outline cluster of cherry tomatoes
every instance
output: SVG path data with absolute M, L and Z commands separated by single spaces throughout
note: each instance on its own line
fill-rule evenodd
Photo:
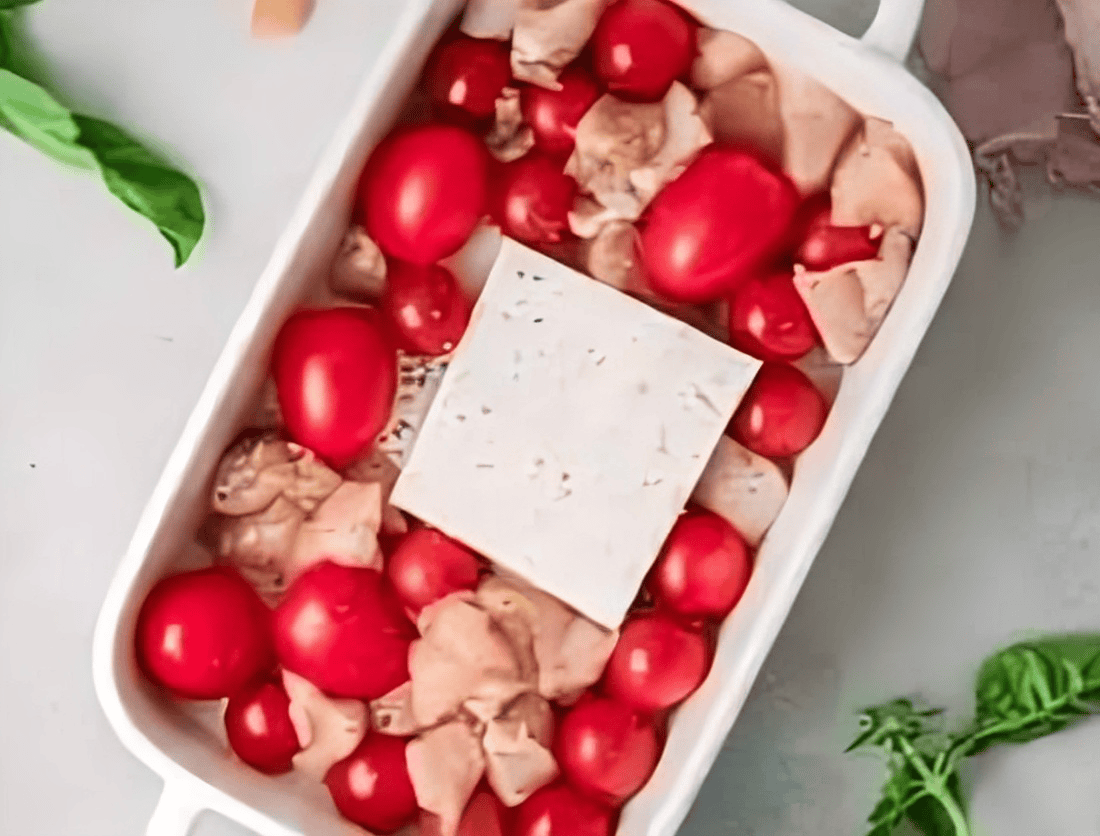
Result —
M 408 650 L 417 633 L 412 621 L 422 608 L 452 593 L 475 588 L 488 568 L 473 552 L 437 531 L 417 527 L 388 548 L 384 572 L 322 561 L 298 577 L 272 611 L 234 570 L 219 566 L 170 576 L 155 585 L 140 611 L 136 636 L 137 659 L 149 677 L 180 698 L 227 699 L 224 720 L 229 744 L 243 761 L 268 775 L 289 771 L 301 745 L 290 716 L 290 699 L 279 678 L 279 667 L 303 676 L 330 697 L 372 700 L 408 680 Z M 563 776 L 511 811 L 486 789 L 478 791 L 463 816 L 460 836 L 498 833 L 513 836 L 608 836 L 617 809 L 646 783 L 658 761 L 667 713 L 701 684 L 711 663 L 709 630 L 730 612 L 743 593 L 751 573 L 751 552 L 731 525 L 710 512 L 690 512 L 680 518 L 647 582 L 648 606 L 636 610 L 625 623 L 601 681 L 572 706 L 560 708 L 553 749 Z M 354 752 L 332 766 L 324 778 L 337 808 L 349 819 L 377 833 L 389 833 L 415 820 L 418 810 L 405 759 L 406 739 L 369 730 Z M 486 817 L 496 829 L 484 830 Z
M 377 305 L 301 311 L 287 319 L 273 346 L 272 371 L 287 435 L 339 471 L 366 454 L 389 419 L 397 385 L 397 351 L 432 356 L 450 352 L 467 326 L 471 305 L 442 261 L 460 249 L 487 214 L 509 235 L 538 247 L 570 238 L 568 218 L 578 184 L 563 171 L 582 115 L 605 92 L 638 103 L 661 100 L 675 79 L 685 80 L 696 53 L 696 21 L 666 0 L 617 0 L 606 9 L 583 55 L 563 71 L 557 91 L 513 81 L 507 43 L 449 35 L 430 58 L 422 85 L 437 106 L 429 122 L 400 126 L 382 141 L 366 165 L 357 192 L 357 217 L 387 259 L 386 291 Z M 228 741 L 241 760 L 266 773 L 286 772 L 300 748 L 279 668 L 304 676 L 328 696 L 370 701 L 406 682 L 416 613 L 454 591 L 473 589 L 489 568 L 476 554 L 436 531 L 416 527 L 386 548 L 384 571 L 321 562 L 298 576 L 273 610 L 231 569 L 218 567 L 167 577 L 151 590 L 138 617 L 137 660 L 150 678 L 183 699 L 223 699 Z M 792 364 L 819 344 L 818 334 L 792 282 L 795 263 L 817 270 L 874 256 L 878 247 L 869 229 L 830 226 L 828 197 L 802 198 L 777 165 L 751 149 L 711 144 L 656 196 L 638 223 L 644 278 L 655 296 L 677 304 L 727 303 L 729 340 L 736 348 L 766 361 L 727 429 L 732 437 L 761 456 L 784 460 L 801 452 L 820 432 L 829 406 L 810 380 Z M 553 749 L 563 776 L 511 810 L 483 786 L 473 796 L 460 825 L 460 836 L 609 836 L 618 807 L 646 783 L 657 764 L 668 713 L 701 684 L 711 664 L 713 631 L 739 601 L 752 571 L 752 551 L 729 523 L 711 512 L 691 510 L 680 517 L 648 579 L 640 606 L 629 615 L 600 682 L 573 705 L 559 709 Z M 390 832 L 416 819 L 417 805 L 405 762 L 405 739 L 368 731 L 357 749 L 330 769 L 324 780 L 342 814 L 377 833 Z M 508 84 L 519 88 L 522 117 L 534 134 L 534 149 L 507 164 L 491 158 L 482 137 Z

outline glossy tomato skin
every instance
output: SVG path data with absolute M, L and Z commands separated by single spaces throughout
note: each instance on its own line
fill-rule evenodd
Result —
M 437 356 L 452 350 L 461 338 L 468 324 L 472 306 L 450 271 L 440 264 L 424 266 L 392 261 L 387 266 L 386 286 L 381 307 L 399 347 L 411 354 Z
M 812 271 L 825 271 L 849 262 L 869 260 L 877 257 L 882 238 L 872 236 L 872 228 L 868 226 L 851 227 L 831 225 L 831 205 L 827 195 L 809 199 L 801 213 L 804 218 L 804 229 L 796 246 L 794 261 Z
M 307 679 L 329 695 L 369 700 L 382 696 L 409 679 L 407 660 L 409 645 L 414 635 L 413 627 L 401 611 L 397 598 L 381 573 L 369 568 L 343 566 L 324 561 L 309 568 L 291 584 L 273 614 L 273 629 L 276 651 L 283 666 Z
M 460 36 L 440 45 L 429 60 L 425 74 L 426 86 L 431 97 L 448 111 L 458 111 L 478 119 L 485 119 L 495 114 L 495 101 L 511 79 L 510 52 L 507 42 Z
M 799 453 L 815 440 L 823 427 L 828 411 L 828 406 L 823 396 L 803 373 L 792 366 L 778 363 L 765 363 L 758 372 L 732 419 L 728 430 L 731 436 L 745 447 L 765 457 L 780 458 Z
M 721 516 L 707 510 L 692 510 L 680 516 L 665 543 L 648 580 L 648 588 L 661 609 L 689 619 L 710 618 L 722 619 L 730 613 L 742 596 L 752 574 L 752 559 L 749 546 L 732 525 Z
M 510 811 L 499 799 L 494 792 L 486 787 L 481 787 L 475 791 L 464 811 L 458 825 L 456 836 L 512 836 Z M 419 831 L 419 836 L 444 836 L 440 818 L 436 815 L 422 812 Z
M 519 159 L 500 166 L 491 190 L 490 212 L 505 234 L 523 242 L 535 244 L 557 243 L 569 235 L 568 212 L 572 209 L 577 190 L 576 181 L 562 171 L 562 163 L 547 155 L 532 152 Z
M 415 794 L 408 773 L 405 752 L 408 739 L 369 732 L 351 755 L 331 767 L 324 779 L 338 810 L 347 818 L 374 833 L 383 834 L 392 833 L 413 820 L 418 810 Z
M 138 663 L 149 677 L 179 697 L 202 700 L 228 697 L 254 678 L 270 670 L 274 663 L 269 620 L 270 612 L 249 584 L 234 571 L 223 567 L 213 567 L 173 575 L 158 582 L 147 595 L 138 616 L 135 639 Z
M 663 98 L 673 81 L 687 73 L 696 55 L 696 27 L 679 8 L 662 0 L 616 0 L 601 16 L 591 40 L 596 73 L 609 93 L 630 101 L 652 102 Z
M 666 615 L 659 613 L 646 613 L 632 618 L 624 625 L 605 672 L 605 689 L 609 695 L 638 711 L 652 713 L 672 707 L 694 692 L 705 678 L 709 660 L 706 642 L 701 633 L 686 628 Z
M 485 210 L 488 162 L 486 150 L 481 140 L 468 130 L 454 125 L 427 124 L 396 131 L 381 142 L 367 162 L 359 185 L 357 207 L 369 235 L 387 256 L 414 264 L 432 264 L 454 253 L 466 242 Z
M 396 392 L 397 356 L 378 311 L 372 308 L 339 307 L 328 309 L 298 311 L 287 320 L 277 336 L 273 352 L 272 369 L 279 403 L 288 431 L 292 438 L 338 469 L 351 462 L 372 443 L 389 418 Z
M 436 530 L 423 528 L 412 530 L 401 539 L 386 563 L 386 573 L 394 589 L 404 605 L 417 614 L 421 609 L 453 592 L 475 588 L 478 582 L 481 565 L 475 554 L 460 543 Z
M 290 701 L 281 684 L 270 680 L 260 680 L 244 687 L 229 698 L 224 717 L 228 740 L 233 750 L 243 761 L 259 771 L 268 774 L 281 774 L 291 770 L 293 757 L 300 749 L 298 739 L 289 715 Z
M 516 809 L 513 836 L 611 836 L 613 813 L 611 809 L 590 799 L 563 782 L 556 782 L 536 791 Z
M 788 240 L 790 223 L 800 202 L 795 186 L 784 173 L 748 149 L 712 145 L 703 150 L 684 172 L 660 191 L 649 206 L 641 236 L 641 253 L 650 288 L 669 301 L 699 303 L 727 297 Z
M 655 729 L 649 721 L 624 703 L 605 697 L 594 697 L 577 703 L 563 718 L 555 740 L 554 752 L 563 773 L 574 787 L 601 803 L 612 805 L 620 804 L 640 789 L 652 774 L 659 756 L 659 747 Z
M 521 109 L 524 121 L 531 127 L 537 149 L 547 154 L 562 158 L 567 157 L 572 151 L 575 144 L 576 128 L 579 121 L 600 95 L 599 88 L 590 74 L 579 64 L 574 63 L 566 67 L 558 77 L 561 90 L 552 90 L 536 85 L 528 85 L 522 88 L 520 94 Z
M 734 293 L 729 304 L 729 342 L 736 349 L 763 360 L 794 360 L 803 356 L 820 342 L 817 331 L 808 310 L 793 283 L 793 273 L 784 270 L 749 277 Z

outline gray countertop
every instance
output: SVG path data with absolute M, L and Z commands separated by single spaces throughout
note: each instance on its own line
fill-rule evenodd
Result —
M 141 833 L 160 789 L 160 780 L 123 750 L 97 707 L 90 676 L 91 632 L 104 592 L 137 518 L 228 334 L 332 131 L 393 25 L 399 1 L 323 0 L 301 38 L 278 45 L 248 39 L 248 0 L 193 3 L 182 0 L 46 0 L 28 14 L 29 25 L 72 104 L 161 139 L 206 182 L 213 227 L 193 266 L 176 273 L 159 238 L 108 197 L 94 180 L 63 171 L 0 132 L 0 548 L 0 706 L 7 725 L 0 757 L 0 833 L 115 836 Z M 882 779 L 879 761 L 843 755 L 860 705 L 911 692 L 961 713 L 969 710 L 971 678 L 981 657 L 1028 631 L 1100 626 L 1100 388 L 1093 377 L 1100 351 L 1100 201 L 1060 195 L 1017 235 L 1002 234 L 983 205 L 962 265 L 746 706 L 683 829 L 684 836 L 841 836 L 860 833 Z M 986 836 L 1098 836 L 1100 832 L 1100 723 L 1091 722 L 1051 738 L 978 758 L 972 772 L 974 820 Z M 803 0 L 798 4 L 853 32 L 866 25 L 875 3 L 861 0 Z M 210 814 L 195 829 L 205 836 L 245 832 Z

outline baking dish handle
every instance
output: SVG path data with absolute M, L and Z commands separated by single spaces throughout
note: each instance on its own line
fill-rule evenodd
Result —
M 174 781 L 167 781 L 146 828 L 146 836 L 188 836 L 195 819 L 202 810 L 202 806 L 196 803 L 193 796 L 186 791 L 184 787 Z
M 878 10 L 872 22 L 862 37 L 864 43 L 892 57 L 899 62 L 904 62 L 908 56 L 921 20 L 924 0 L 880 0 Z

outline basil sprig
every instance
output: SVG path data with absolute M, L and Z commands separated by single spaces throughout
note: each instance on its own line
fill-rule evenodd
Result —
M 189 259 L 203 233 L 205 215 L 198 185 L 159 155 L 119 128 L 105 121 L 71 112 L 19 66 L 10 10 L 37 0 L 0 0 L 0 126 L 48 156 L 62 163 L 98 172 L 110 192 L 132 210 L 152 221 L 173 249 L 177 268 Z
M 992 655 L 982 665 L 976 679 L 976 707 L 974 719 L 959 731 L 948 733 L 938 728 L 933 720 L 943 711 L 916 707 L 910 699 L 899 699 L 865 709 L 859 719 L 861 733 L 846 752 L 863 747 L 880 747 L 887 757 L 888 771 L 881 798 L 868 819 L 872 826 L 867 836 L 890 836 L 906 820 L 927 836 L 972 836 L 960 778 L 960 768 L 965 758 L 1001 744 L 1025 743 L 1062 730 L 1089 715 L 1100 713 L 1100 634 L 1074 634 L 1019 643 Z

